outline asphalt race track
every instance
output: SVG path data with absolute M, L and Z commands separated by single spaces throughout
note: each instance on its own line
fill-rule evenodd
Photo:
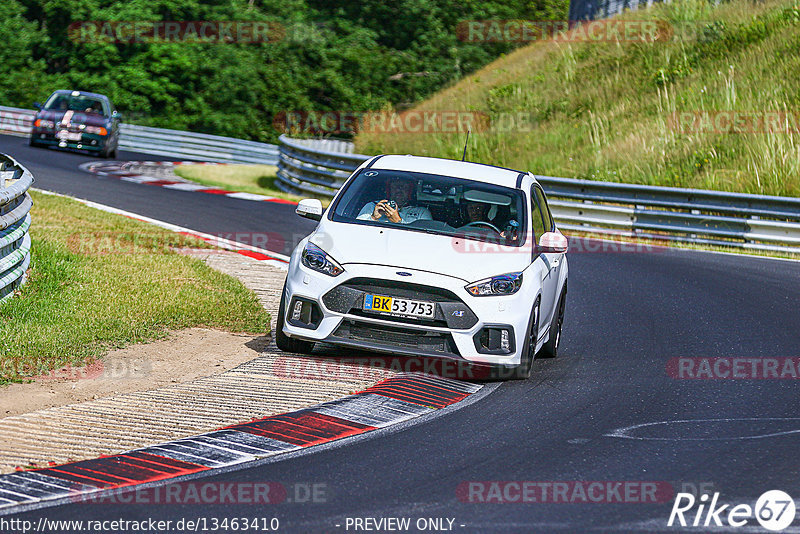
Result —
M 9 154 L 29 169 L 35 177 L 34 187 L 93 201 L 209 234 L 225 237 L 234 232 L 252 237 L 256 233 L 269 231 L 274 245 L 265 246 L 272 251 L 286 254 L 290 253 L 296 243 L 315 228 L 313 222 L 296 217 L 293 205 L 268 202 L 255 202 L 237 199 L 219 199 L 214 196 L 183 191 L 172 190 L 121 181 L 113 177 L 103 177 L 86 173 L 78 168 L 80 164 L 99 159 L 87 154 L 29 147 L 27 138 L 0 135 L 0 153 Z M 128 161 L 167 161 L 170 159 L 157 156 L 120 151 L 117 159 Z
M 637 253 L 587 252 L 570 254 L 569 294 L 562 347 L 557 360 L 536 360 L 530 381 L 502 383 L 496 390 L 470 405 L 392 432 L 379 432 L 335 446 L 327 446 L 245 470 L 218 472 L 197 482 L 244 483 L 279 482 L 289 489 L 289 500 L 272 505 L 234 504 L 114 504 L 71 503 L 6 517 L 24 519 L 122 519 L 207 520 L 240 517 L 279 518 L 281 532 L 355 532 L 353 518 L 410 518 L 413 532 L 419 518 L 453 519 L 452 530 L 466 533 L 612 530 L 625 532 L 676 531 L 667 524 L 676 491 L 698 488 L 720 493 L 720 503 L 754 503 L 764 491 L 778 489 L 800 497 L 800 421 L 797 379 L 683 379 L 674 377 L 674 358 L 800 358 L 800 263 L 720 254 L 661 249 Z M 300 234 L 311 226 L 293 214 L 293 206 L 245 201 L 106 180 L 77 170 L 89 157 L 29 148 L 23 138 L 0 136 L 0 152 L 11 154 L 35 174 L 37 187 L 93 200 L 201 231 L 273 231 L 288 235 Z M 620 502 L 609 492 L 597 502 L 578 502 L 573 498 L 547 502 L 470 502 L 463 488 L 480 481 L 560 483 L 653 483 L 668 494 L 656 502 Z M 301 489 L 313 484 L 322 489 L 315 500 Z M 118 159 L 156 159 L 148 156 L 121 153 Z M 709 528 L 696 527 L 687 531 L 706 532 Z M 685 517 L 694 520 L 696 507 Z

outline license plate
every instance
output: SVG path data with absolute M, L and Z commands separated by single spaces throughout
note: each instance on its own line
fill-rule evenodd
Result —
M 74 133 L 63 130 L 57 133 L 56 137 L 63 140 L 74 141 L 80 141 L 82 138 L 82 134 L 78 132 L 79 133 Z
M 370 312 L 417 317 L 430 318 L 435 318 L 435 304 L 432 302 L 412 300 L 394 297 L 370 294 L 366 294 L 364 300 L 363 310 Z

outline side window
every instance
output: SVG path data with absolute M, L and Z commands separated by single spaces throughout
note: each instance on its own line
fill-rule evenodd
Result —
M 551 213 L 542 189 L 538 186 L 534 186 L 538 203 L 541 209 L 543 216 L 544 221 L 545 231 L 551 231 L 554 225 Z
M 534 243 L 538 243 L 541 236 L 545 231 L 545 226 L 540 209 L 537 204 L 539 202 L 537 197 L 538 193 L 534 185 L 531 192 L 531 222 L 534 235 Z

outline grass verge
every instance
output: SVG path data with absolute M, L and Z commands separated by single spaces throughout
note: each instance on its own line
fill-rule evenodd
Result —
M 304 198 L 281 191 L 275 184 L 277 167 L 269 165 L 253 165 L 237 164 L 215 165 L 200 164 L 196 165 L 187 164 L 174 167 L 175 175 L 194 182 L 227 190 L 259 194 L 290 200 L 297 202 Z
M 469 160 L 528 170 L 543 175 L 786 196 L 800 196 L 800 135 L 796 121 L 800 113 L 800 4 L 797 0 L 733 1 L 715 4 L 706 0 L 681 0 L 627 13 L 613 20 L 655 21 L 680 30 L 676 39 L 649 42 L 639 40 L 541 41 L 507 55 L 420 104 L 416 110 L 474 111 L 489 118 L 491 126 L 470 136 Z M 367 131 L 356 136 L 358 153 L 408 153 L 460 159 L 464 144 L 464 133 L 403 133 Z M 746 132 L 752 128 L 731 123 L 708 124 L 700 120 L 685 129 L 672 118 L 696 114 L 713 118 L 716 111 L 762 114 L 774 112 L 786 113 L 787 131 Z
M 269 315 L 260 305 L 254 293 L 233 278 L 213 270 L 198 259 L 178 254 L 173 249 L 179 247 L 208 247 L 205 243 L 137 221 L 93 209 L 69 199 L 34 192 L 33 223 L 31 229 L 33 244 L 32 261 L 28 281 L 17 295 L 0 306 L 0 385 L 34 376 L 69 364 L 78 366 L 96 359 L 109 350 L 133 344 L 166 338 L 168 331 L 200 326 L 259 335 L 269 330 Z

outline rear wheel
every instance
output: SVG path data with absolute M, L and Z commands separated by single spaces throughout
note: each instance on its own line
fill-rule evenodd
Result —
M 545 358 L 553 358 L 557 357 L 561 337 L 565 308 L 565 301 L 567 291 L 566 284 L 560 296 L 557 309 L 550 327 L 550 335 L 548 341 L 543 345 L 540 355 Z
M 513 368 L 512 379 L 523 380 L 530 377 L 538 339 L 538 332 L 540 301 L 538 297 L 533 308 L 523 346 L 520 364 Z
M 29 140 L 29 146 L 34 147 L 40 147 L 43 146 L 36 141 L 35 141 L 33 137 L 32 136 Z
M 308 354 L 312 352 L 315 343 L 286 336 L 283 331 L 283 327 L 285 322 L 285 285 L 282 293 L 278 315 L 275 335 L 276 343 L 279 349 L 285 352 L 291 352 L 304 354 Z

